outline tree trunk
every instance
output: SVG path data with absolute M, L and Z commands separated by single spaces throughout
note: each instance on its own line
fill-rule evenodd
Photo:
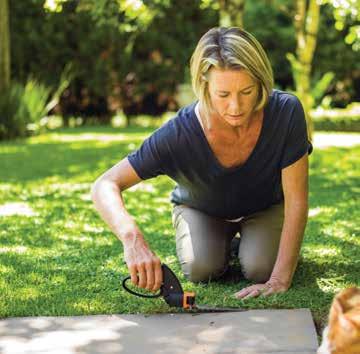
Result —
M 307 122 L 309 139 L 312 140 L 313 130 L 313 123 L 309 113 L 314 103 L 310 90 L 311 90 L 311 75 L 312 63 L 315 50 L 319 25 L 320 7 L 316 0 L 297 0 L 296 5 L 296 11 L 294 21 L 297 39 L 296 58 L 292 53 L 288 53 L 287 56 L 291 64 L 296 88 L 296 92 L 304 107 Z
M 0 0 L 0 92 L 6 89 L 10 84 L 10 38 L 9 21 L 9 13 L 8 0 Z
M 219 0 L 220 10 L 220 26 L 227 27 L 235 26 L 238 27 L 243 28 L 243 17 L 245 5 L 245 0 Z

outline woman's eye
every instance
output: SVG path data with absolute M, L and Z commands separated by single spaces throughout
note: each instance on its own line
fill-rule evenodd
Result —
M 253 92 L 251 91 L 247 91 L 242 93 L 245 95 L 249 95 Z M 228 96 L 228 94 L 224 94 L 226 95 L 220 95 L 218 96 L 223 98 Z

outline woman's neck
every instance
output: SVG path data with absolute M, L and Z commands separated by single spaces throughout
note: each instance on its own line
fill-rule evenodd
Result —
M 231 126 L 224 121 L 218 116 L 214 115 L 205 118 L 205 113 L 201 106 L 199 101 L 195 107 L 195 112 L 198 119 L 205 133 L 212 133 L 220 131 L 229 136 L 234 136 L 238 138 L 248 133 L 251 128 L 257 123 L 261 121 L 263 117 L 263 110 L 254 111 L 249 120 L 240 126 L 235 127 Z

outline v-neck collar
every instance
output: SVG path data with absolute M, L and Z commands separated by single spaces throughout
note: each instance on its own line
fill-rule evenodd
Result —
M 267 112 L 268 110 L 269 102 L 265 105 L 263 115 L 263 120 L 260 133 L 254 148 L 249 156 L 243 164 L 231 167 L 227 167 L 223 166 L 214 153 L 207 139 L 204 131 L 199 121 L 195 111 L 195 108 L 199 101 L 197 100 L 193 105 L 191 112 L 191 117 L 193 121 L 193 124 L 195 124 L 195 128 L 203 141 L 205 149 L 208 155 L 214 166 L 219 170 L 224 173 L 230 173 L 237 172 L 246 168 L 254 158 L 263 142 L 263 137 L 266 127 L 268 120 L 268 116 Z

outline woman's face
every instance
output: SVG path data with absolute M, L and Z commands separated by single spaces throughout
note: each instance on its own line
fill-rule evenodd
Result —
M 209 72 L 208 85 L 210 97 L 213 108 L 220 119 L 221 119 L 233 127 L 238 127 L 242 126 L 247 127 L 250 121 L 256 105 L 258 96 L 258 86 L 254 79 L 244 70 L 237 70 L 219 69 L 212 67 Z

